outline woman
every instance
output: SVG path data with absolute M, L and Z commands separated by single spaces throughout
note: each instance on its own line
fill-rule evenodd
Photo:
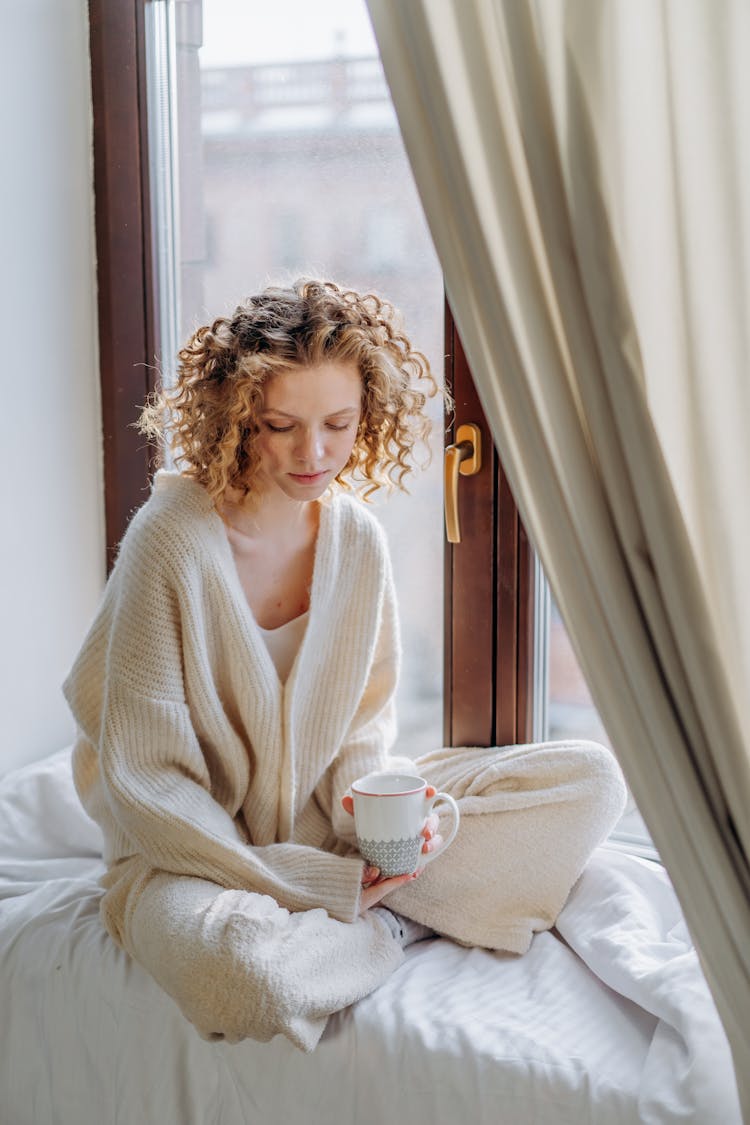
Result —
M 380 881 L 357 855 L 347 789 L 353 779 L 374 769 L 415 767 L 387 755 L 395 734 L 394 699 L 399 663 L 398 629 L 388 552 L 377 522 L 346 488 L 360 482 L 366 493 L 404 481 L 416 443 L 426 435 L 425 395 L 436 390 L 426 362 L 401 331 L 390 305 L 325 282 L 303 281 L 288 289 L 269 289 L 195 334 L 181 352 L 176 386 L 147 405 L 140 424 L 147 435 L 167 439 L 180 472 L 157 473 L 153 491 L 128 528 L 96 618 L 64 688 L 79 728 L 73 771 L 82 803 L 102 827 L 106 844 L 102 919 L 110 934 L 170 993 L 203 1036 L 266 1039 L 281 1032 L 305 1050 L 315 1046 L 328 1015 L 373 990 L 401 962 L 403 942 L 425 933 L 378 904 L 388 894 L 390 907 L 459 940 L 522 952 L 535 929 L 549 927 L 589 854 L 622 811 L 623 785 L 609 755 L 598 746 L 515 748 L 505 752 L 437 750 L 416 767 L 463 802 L 462 832 L 450 851 L 420 877 Z M 434 819 L 424 826 L 426 850 L 441 842 Z M 561 863 L 560 830 L 575 838 Z M 489 843 L 500 862 L 485 866 Z

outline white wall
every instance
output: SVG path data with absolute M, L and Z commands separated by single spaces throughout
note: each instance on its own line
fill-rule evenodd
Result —
M 2 431 L 0 590 L 0 772 L 51 753 L 71 741 L 74 729 L 59 688 L 95 609 L 104 582 L 101 434 L 98 379 L 87 9 L 86 0 L 27 0 L 3 5 L 3 62 L 0 71 L 0 134 L 3 150 L 0 184 L 0 324 L 3 338 L 0 372 Z

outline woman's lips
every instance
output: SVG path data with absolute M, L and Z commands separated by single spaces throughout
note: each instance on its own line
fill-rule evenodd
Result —
M 324 470 L 320 472 L 311 474 L 301 474 L 289 473 L 292 479 L 301 484 L 313 484 L 317 483 L 327 476 L 327 471 Z

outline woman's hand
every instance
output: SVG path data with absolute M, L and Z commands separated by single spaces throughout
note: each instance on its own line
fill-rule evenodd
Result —
M 379 878 L 379 869 L 375 867 L 365 866 L 362 878 L 362 889 L 360 901 L 360 914 L 379 903 L 381 899 L 401 885 L 417 878 L 420 872 L 410 873 L 383 879 Z
M 365 865 L 362 878 L 362 892 L 360 901 L 361 913 L 377 904 L 383 898 L 398 887 L 417 878 L 424 868 L 420 868 L 415 872 L 383 879 L 379 879 L 379 869 Z M 421 831 L 424 841 L 421 852 L 426 854 L 442 846 L 442 837 L 439 832 L 439 817 L 433 813 L 426 819 Z M 352 796 L 343 796 L 341 803 L 347 814 L 354 816 L 354 808 Z M 426 789 L 426 796 L 429 798 L 435 795 L 436 790 L 431 786 Z
M 426 820 L 421 833 L 425 840 L 421 850 L 425 855 L 442 847 L 443 839 L 439 832 L 439 816 L 433 812 Z M 435 792 L 434 788 L 430 787 L 427 791 L 427 796 L 433 796 Z

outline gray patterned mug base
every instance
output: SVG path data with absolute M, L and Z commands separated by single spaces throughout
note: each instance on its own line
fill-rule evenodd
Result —
M 379 868 L 381 877 L 390 877 L 413 872 L 416 868 L 424 838 L 420 835 L 413 838 L 394 840 L 368 840 L 357 837 L 358 847 L 361 855 L 370 865 Z

